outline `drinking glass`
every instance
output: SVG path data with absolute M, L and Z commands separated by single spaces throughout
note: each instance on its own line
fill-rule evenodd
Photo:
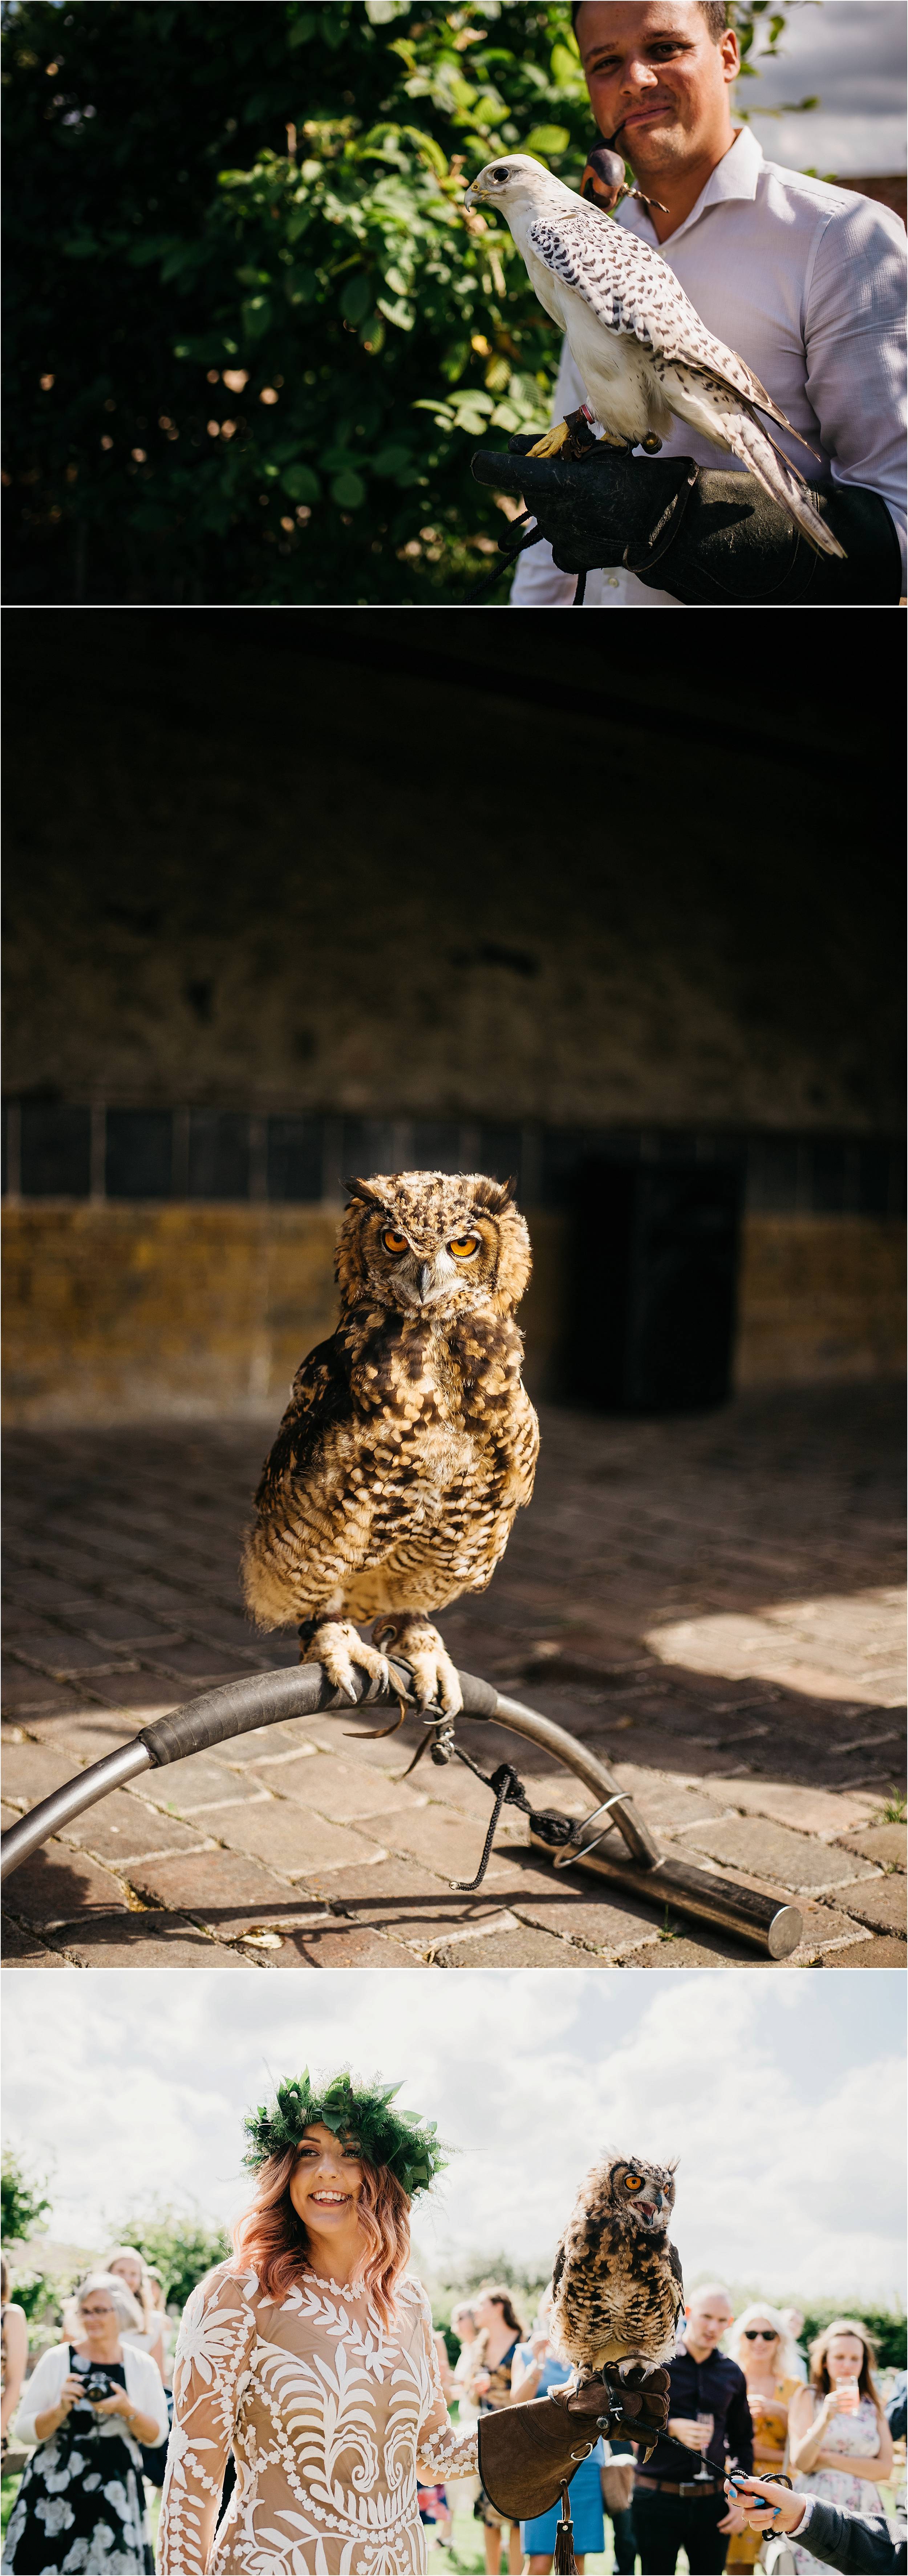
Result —
M 857 2379 L 841 2379 L 836 2384 L 836 2392 L 840 2402 L 839 2411 L 848 2414 L 855 2414 L 858 2410 L 860 2402 L 859 2383 Z
M 714 2429 L 714 2416 L 708 2413 L 698 2412 L 695 2420 L 703 2435 L 703 2441 L 700 2465 L 693 2482 L 713 2484 L 711 2471 L 707 2468 L 703 2457 Z

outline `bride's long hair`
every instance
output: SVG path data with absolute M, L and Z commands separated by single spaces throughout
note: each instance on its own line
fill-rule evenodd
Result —
M 289 2186 L 297 2155 L 295 2145 L 267 2159 L 258 2175 L 253 2199 L 233 2230 L 234 2252 L 253 2267 L 264 2294 L 278 2302 L 304 2273 L 308 2259 L 308 2234 L 293 2205 Z M 353 2279 L 369 2290 L 386 2328 L 393 2321 L 396 2287 L 408 2264 L 410 2252 L 409 2198 L 387 2166 L 376 2167 L 364 2160 L 357 2216 L 364 2247 Z

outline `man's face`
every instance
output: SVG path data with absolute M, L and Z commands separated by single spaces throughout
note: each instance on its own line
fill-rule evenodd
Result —
M 716 45 L 696 0 L 585 0 L 577 20 L 576 33 L 597 125 L 602 136 L 615 144 L 640 177 L 683 167 L 728 144 L 728 90 L 740 63 L 737 37 L 729 30 Z
M 689 2348 L 701 2351 L 704 2355 L 718 2344 L 732 2320 L 732 2310 L 727 2298 L 717 2291 L 712 2291 L 692 2300 L 685 2310 L 685 2341 Z

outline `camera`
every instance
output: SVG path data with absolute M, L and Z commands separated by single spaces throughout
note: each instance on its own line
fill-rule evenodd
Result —
M 112 2392 L 112 2384 L 106 2373 L 102 2370 L 95 2368 L 86 2374 L 83 2384 L 85 2397 L 94 2404 L 109 2397 Z

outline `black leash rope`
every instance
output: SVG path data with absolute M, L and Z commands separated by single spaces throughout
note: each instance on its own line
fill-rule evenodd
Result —
M 472 1882 L 453 1882 L 459 1892 L 475 1892 L 483 1881 L 491 1855 L 495 1833 L 505 1805 L 512 1804 L 526 1814 L 543 1839 L 553 1844 L 569 1842 L 574 1829 L 572 1820 L 553 1811 L 534 1811 L 518 1774 L 510 1762 L 505 1761 L 490 1775 L 485 1774 L 471 1756 L 454 1743 L 450 1748 L 456 1757 L 495 1794 L 495 1804 L 488 1828 L 477 1874 Z
M 495 1800 L 477 1873 L 471 1882 L 452 1882 L 457 1892 L 474 1893 L 482 1884 L 490 1861 L 495 1835 L 504 1807 L 511 1803 L 527 1816 L 533 1829 L 543 1841 L 554 1847 L 565 1846 L 572 1840 L 575 1830 L 575 1821 L 553 1810 L 534 1810 L 518 1772 L 509 1761 L 502 1762 L 491 1774 L 486 1774 L 470 1754 L 454 1741 L 452 1720 L 435 1718 L 423 1711 L 427 1731 L 402 1777 L 408 1779 L 429 1748 L 435 1764 L 446 1764 L 453 1756 L 472 1772 L 493 1794 Z
M 486 576 L 471 588 L 465 604 L 470 605 L 490 592 L 523 551 L 542 540 L 542 530 L 535 527 L 522 537 L 517 545 L 509 545 L 504 537 L 497 540 L 498 550 L 505 559 Z M 512 529 L 523 527 L 532 514 L 526 508 L 520 516 L 509 523 Z

